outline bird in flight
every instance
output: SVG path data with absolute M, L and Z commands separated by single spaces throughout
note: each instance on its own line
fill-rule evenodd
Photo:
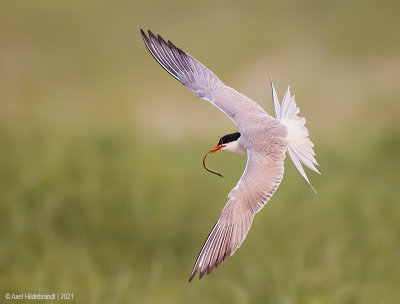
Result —
M 145 44 L 150 52 L 159 64 L 171 75 L 188 88 L 194 92 L 196 96 L 208 101 L 226 114 L 237 126 L 238 131 L 224 136 L 219 140 L 217 145 L 207 153 L 203 160 L 204 167 L 209 171 L 218 175 L 219 173 L 207 168 L 205 164 L 205 157 L 217 151 L 223 150 L 247 156 L 247 163 L 243 174 L 236 186 L 231 190 L 228 196 L 229 200 L 223 209 L 217 221 L 206 240 L 197 258 L 190 276 L 190 283 L 198 271 L 200 279 L 222 263 L 225 259 L 233 254 L 247 236 L 255 214 L 261 210 L 276 190 L 282 179 L 284 171 L 284 160 L 287 153 L 297 169 L 309 185 L 312 186 L 301 164 L 318 173 L 313 146 L 309 137 L 309 133 L 305 125 L 306 119 L 298 116 L 299 110 L 288 88 L 280 104 L 271 79 L 272 96 L 275 113 L 275 117 L 271 116 L 255 102 L 222 82 L 214 73 L 190 55 L 174 45 L 171 41 L 165 41 L 160 35 L 156 36 L 149 30 L 148 35 L 141 29 L 141 34 Z

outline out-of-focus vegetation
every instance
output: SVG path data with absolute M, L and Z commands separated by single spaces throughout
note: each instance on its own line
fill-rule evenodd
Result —
M 89 303 L 400 303 L 400 203 L 398 198 L 400 175 L 400 105 L 400 40 L 399 5 L 397 1 L 272 2 L 184 1 L 145 2 L 133 1 L 38 1 L 6 1 L 0 12 L 0 298 L 7 292 L 74 292 L 75 302 Z M 308 173 L 319 194 L 314 194 L 287 159 L 283 182 L 269 204 L 255 218 L 252 229 L 241 248 L 208 277 L 188 284 L 187 279 L 199 250 L 227 200 L 227 194 L 239 178 L 246 161 L 244 157 L 221 152 L 210 158 L 208 164 L 228 177 L 223 180 L 206 172 L 201 165 L 201 157 L 223 135 L 237 130 L 228 118 L 205 102 L 198 99 L 160 68 L 147 51 L 138 32 L 140 27 L 149 28 L 169 39 L 209 67 L 227 84 L 254 99 L 272 113 L 271 92 L 267 82 L 271 74 L 280 97 L 289 83 L 305 118 L 316 147 L 322 177 Z

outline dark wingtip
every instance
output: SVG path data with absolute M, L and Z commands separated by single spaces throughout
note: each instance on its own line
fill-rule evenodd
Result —
M 149 39 L 146 34 L 142 28 L 140 28 L 140 30 L 142 38 L 146 45 L 147 47 L 147 43 L 149 42 Z
M 191 282 L 196 275 L 197 271 L 197 270 L 193 272 L 192 273 L 189 278 L 189 283 L 191 283 Z
M 199 278 L 200 279 L 204 276 L 205 272 L 206 271 L 200 271 Z
M 154 33 L 150 31 L 152 30 L 148 30 L 148 33 L 149 37 L 157 40 L 157 37 L 153 34 Z
M 143 40 L 145 36 L 147 39 L 147 36 L 142 28 L 140 28 L 140 30 Z

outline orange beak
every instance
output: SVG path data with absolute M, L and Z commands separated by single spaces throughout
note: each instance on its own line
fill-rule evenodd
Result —
M 218 151 L 224 147 L 223 145 L 217 145 L 209 151 L 208 154 L 210 154 L 214 153 Z

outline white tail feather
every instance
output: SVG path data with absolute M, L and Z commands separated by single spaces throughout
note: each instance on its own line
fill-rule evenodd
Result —
M 305 125 L 306 121 L 305 118 L 297 116 L 300 111 L 295 102 L 295 98 L 290 93 L 290 88 L 287 89 L 282 101 L 282 105 L 281 106 L 271 79 L 272 94 L 276 118 L 287 127 L 287 132 L 286 139 L 288 147 L 287 151 L 289 156 L 297 169 L 310 186 L 316 192 L 312 186 L 301 164 L 302 163 L 315 172 L 319 174 L 321 173 L 316 169 L 315 165 L 319 165 L 315 159 L 315 154 L 313 150 L 314 145 L 309 138 L 309 133 Z

